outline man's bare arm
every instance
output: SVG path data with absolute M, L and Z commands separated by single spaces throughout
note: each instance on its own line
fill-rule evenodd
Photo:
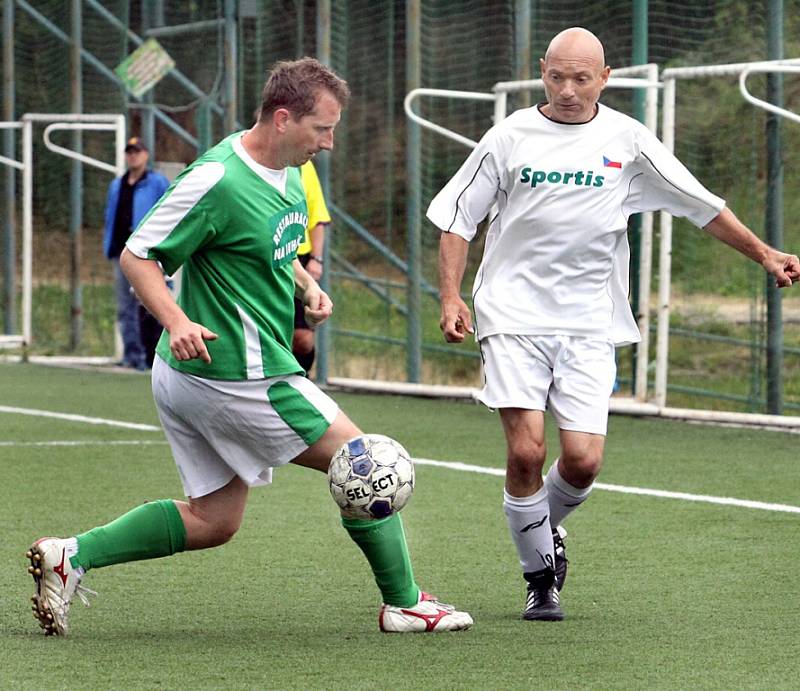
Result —
M 211 359 L 204 341 L 217 339 L 217 335 L 202 325 L 192 322 L 177 304 L 168 289 L 161 269 L 156 261 L 137 257 L 126 248 L 120 258 L 120 266 L 143 305 L 162 325 L 170 335 L 170 349 L 177 360 L 201 359 L 210 364 Z
M 797 256 L 784 253 L 772 248 L 760 239 L 736 217 L 733 212 L 726 208 L 705 227 L 711 235 L 758 263 L 769 273 L 774 276 L 778 287 L 787 287 L 792 285 L 794 281 L 800 280 L 800 261 Z
M 322 258 L 324 254 L 324 248 L 326 224 L 319 223 L 309 231 L 309 237 L 311 245 L 311 250 L 310 254 L 314 257 Z M 306 267 L 307 272 L 317 281 L 321 280 L 323 268 L 322 264 L 311 258 Z
M 299 260 L 295 259 L 293 263 L 295 286 L 295 296 L 303 303 L 306 322 L 313 327 L 323 323 L 332 313 L 333 305 L 330 298 L 319 286 L 310 273 L 303 268 Z
M 472 318 L 469 308 L 461 298 L 460 293 L 461 285 L 466 268 L 469 243 L 461 237 L 453 233 L 443 232 L 440 239 L 439 256 L 439 277 L 441 310 L 440 327 L 447 342 L 463 342 L 465 333 L 473 333 Z

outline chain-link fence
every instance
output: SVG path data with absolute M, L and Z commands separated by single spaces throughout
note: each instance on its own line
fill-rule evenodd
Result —
M 639 10 L 646 6 L 648 61 L 667 67 L 767 59 L 767 4 L 730 0 L 691 2 L 556 2 L 420 0 L 419 53 L 414 55 L 406 25 L 411 3 L 386 0 L 239 0 L 196 0 L 190 3 L 96 1 L 4 0 L 4 11 L 13 15 L 13 78 L 13 94 L 4 93 L 4 103 L 15 119 L 27 112 L 71 112 L 78 96 L 83 113 L 121 112 L 128 116 L 131 134 L 152 134 L 156 160 L 189 163 L 205 143 L 218 140 L 230 129 L 226 114 L 233 112 L 241 128 L 250 125 L 266 72 L 275 60 L 318 53 L 320 35 L 330 43 L 329 62 L 350 84 L 354 97 L 338 129 L 331 163 L 329 197 L 337 210 L 331 231 L 333 294 L 338 306 L 332 322 L 329 375 L 405 380 L 406 278 L 399 265 L 406 256 L 407 205 L 406 138 L 408 125 L 403 109 L 410 59 L 418 61 L 422 87 L 489 92 L 494 83 L 539 73 L 538 62 L 553 34 L 569 26 L 582 25 L 602 38 L 611 67 L 631 65 Z M 675 385 L 704 380 L 723 397 L 712 403 L 675 390 L 674 402 L 761 410 L 764 384 L 764 277 L 760 269 L 680 223 L 674 233 L 675 334 L 670 376 Z M 760 235 L 764 232 L 765 164 L 765 115 L 740 99 L 732 79 L 687 83 L 678 94 L 676 153 Z M 34 351 L 60 353 L 69 352 L 69 235 L 71 162 L 53 155 L 37 143 L 35 151 Z M 108 174 L 85 167 L 82 188 L 83 339 L 74 350 L 82 354 L 109 354 L 113 349 L 111 271 L 99 248 Z M 478 367 L 474 349 L 462 348 L 463 356 L 441 351 L 436 300 L 422 291 L 423 382 L 476 383 Z M 168 76 L 139 101 L 113 81 L 113 70 L 146 36 L 154 36 L 175 61 L 184 81 Z M 423 131 L 421 151 L 422 214 L 432 196 L 464 160 L 466 147 Z M 421 114 L 476 140 L 491 125 L 492 109 L 486 103 L 439 101 L 423 104 Z M 784 125 L 786 247 L 797 249 L 799 237 L 793 222 L 798 169 L 797 126 Z M 800 336 L 794 332 L 794 296 L 785 305 L 787 403 L 800 403 L 791 383 Z M 782 3 L 784 52 L 788 58 L 800 55 L 800 0 Z M 437 232 L 423 221 L 423 277 L 435 287 Z M 72 8 L 79 9 L 83 57 L 78 86 L 70 74 L 70 38 L 77 30 Z M 81 145 L 91 156 L 113 160 L 111 138 L 85 134 Z M 632 114 L 631 92 L 606 92 L 604 102 Z M 363 228 L 401 260 L 392 264 L 356 231 Z M 786 107 L 798 109 L 798 83 L 786 77 Z M 632 375 L 627 353 L 620 353 L 620 371 L 624 386 Z M 764 76 L 754 76 L 748 83 L 754 93 L 764 95 Z M 699 332 L 735 340 L 719 343 L 685 334 Z M 513 96 L 508 109 L 528 104 L 530 96 Z M 9 199 L 2 196 L 0 209 L 7 220 Z M 479 258 L 478 246 L 471 254 L 471 271 Z

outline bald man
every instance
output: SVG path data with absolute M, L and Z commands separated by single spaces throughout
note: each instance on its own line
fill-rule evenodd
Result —
M 562 620 L 560 594 L 567 574 L 561 522 L 587 499 L 602 465 L 609 403 L 616 372 L 615 346 L 638 342 L 640 336 L 627 299 L 629 252 L 626 231 L 630 214 L 661 209 L 685 218 L 761 265 L 784 288 L 800 278 L 799 259 L 767 246 L 739 221 L 720 198 L 707 191 L 644 125 L 598 102 L 610 74 L 599 39 L 583 28 L 570 28 L 554 37 L 540 63 L 547 102 L 517 111 L 488 131 L 462 166 L 431 203 L 426 215 L 441 231 L 439 259 L 442 331 L 447 342 L 458 343 L 473 332 L 480 344 L 485 380 L 478 399 L 499 412 L 508 447 L 504 508 L 527 588 L 523 618 L 530 620 Z M 472 289 L 475 320 L 460 293 L 470 243 L 478 226 L 496 203 L 498 211 L 489 223 L 483 258 Z M 544 411 L 549 410 L 560 429 L 560 453 L 543 478 L 546 457 Z

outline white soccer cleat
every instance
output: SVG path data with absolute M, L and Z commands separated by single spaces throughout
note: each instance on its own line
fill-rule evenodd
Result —
M 439 602 L 436 597 L 427 593 L 420 592 L 420 600 L 416 606 L 404 608 L 383 604 L 379 616 L 379 622 L 380 630 L 384 632 L 430 632 L 451 631 L 468 629 L 473 623 L 472 617 L 466 612 L 457 611 L 453 606 Z
M 33 604 L 32 609 L 46 635 L 66 635 L 68 631 L 68 614 L 71 601 L 76 594 L 86 606 L 90 606 L 87 594 L 97 595 L 94 591 L 79 585 L 84 570 L 72 568 L 67 551 L 68 540 L 48 537 L 37 540 L 25 554 L 30 561 L 28 569 L 36 584 L 36 591 L 31 600 Z

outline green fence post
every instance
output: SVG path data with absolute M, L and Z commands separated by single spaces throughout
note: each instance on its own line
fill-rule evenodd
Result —
M 237 112 L 238 101 L 237 92 L 237 68 L 238 64 L 237 57 L 238 50 L 237 39 L 237 32 L 238 20 L 236 0 L 224 0 L 224 49 L 225 83 L 224 92 L 225 98 L 224 137 L 234 132 L 238 121 Z
M 420 289 L 421 267 L 421 219 L 422 193 L 420 176 L 421 136 L 419 125 L 407 119 L 407 148 L 406 169 L 408 186 L 407 217 L 408 286 L 407 293 L 408 318 L 407 323 L 407 382 L 420 382 L 422 354 L 421 341 L 421 302 Z M 421 42 L 420 21 L 421 13 L 420 0 L 407 0 L 406 7 L 406 92 L 419 87 L 421 78 Z
M 210 104 L 208 100 L 203 100 L 197 105 L 196 114 L 196 123 L 198 147 L 198 156 L 210 148 L 212 143 L 212 117 Z
M 5 202 L 3 226 L 4 230 L 3 283 L 4 333 L 11 334 L 16 332 L 16 193 L 16 170 L 9 166 L 5 166 Z M 14 22 L 14 0 L 6 0 L 3 4 L 3 73 L 2 77 L 3 91 L 3 120 L 11 122 L 15 120 Z M 3 155 L 7 158 L 15 160 L 15 142 L 16 132 L 12 129 L 4 129 L 3 134 Z
M 783 172 L 782 149 L 782 121 L 779 115 L 768 112 L 766 125 L 767 147 L 767 180 L 765 225 L 767 242 L 775 248 L 783 249 Z M 767 405 L 769 413 L 778 415 L 783 413 L 783 388 L 782 381 L 783 359 L 782 297 L 772 277 L 768 275 L 766 291 L 767 313 Z M 768 60 L 783 59 L 783 0 L 770 0 L 768 14 Z M 784 99 L 782 74 L 767 74 L 767 101 L 778 107 L 783 107 Z
M 74 159 L 71 163 L 70 186 L 70 209 L 69 226 L 70 248 L 70 279 L 71 297 L 70 320 L 70 350 L 75 351 L 80 344 L 82 338 L 83 316 L 83 299 L 81 279 L 82 249 L 83 197 L 83 163 Z M 70 56 L 70 108 L 73 113 L 83 113 L 82 66 L 81 54 L 82 46 L 82 0 L 71 0 L 71 43 L 69 52 Z M 82 150 L 82 133 L 76 129 L 71 135 L 72 149 L 79 154 Z
M 317 48 L 317 57 L 322 64 L 331 65 L 331 26 L 332 20 L 330 0 L 319 0 L 317 7 L 316 32 Z M 316 346 L 315 381 L 321 384 L 327 382 L 329 374 L 329 365 L 331 341 L 331 323 L 325 322 L 317 329 Z M 328 152 L 321 152 L 314 160 L 326 200 L 330 201 L 330 156 Z M 330 294 L 330 287 L 332 267 L 330 256 L 331 238 L 328 234 L 323 249 L 323 261 L 326 268 L 323 272 L 321 286 L 326 293 Z

